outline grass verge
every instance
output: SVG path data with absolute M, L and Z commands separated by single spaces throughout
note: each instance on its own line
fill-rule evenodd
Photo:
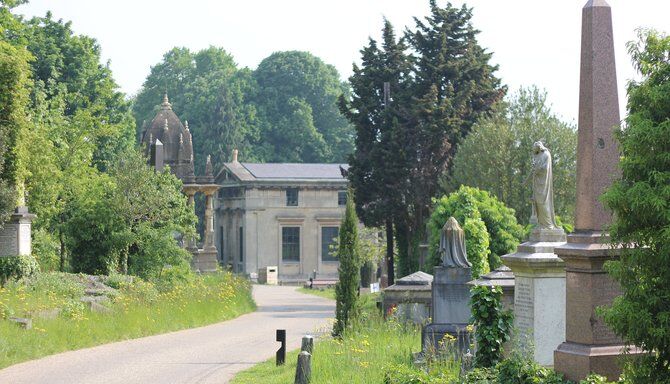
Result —
M 301 287 L 297 290 L 301 293 L 313 295 L 329 299 L 335 300 L 335 288 L 317 289 L 318 288 L 312 289 L 306 288 L 302 287 Z
M 152 284 L 136 278 L 131 280 L 120 279 L 113 284 L 117 290 L 105 304 L 110 309 L 108 313 L 91 312 L 79 299 L 85 288 L 77 282 L 88 277 L 58 273 L 45 273 L 28 282 L 11 283 L 0 289 L 0 318 L 6 319 L 12 316 L 33 317 L 33 329 L 25 330 L 6 320 L 0 320 L 0 368 L 24 361 L 60 352 L 94 346 L 101 344 L 201 326 L 230 319 L 255 309 L 248 282 L 227 272 L 221 272 L 193 277 L 187 281 L 176 283 L 161 292 Z M 55 310 L 60 312 L 54 319 L 39 318 L 35 313 Z
M 347 383 L 362 384 L 383 383 L 386 372 L 396 365 L 410 365 L 412 352 L 420 351 L 420 328 L 399 323 L 394 320 L 384 321 L 375 308 L 375 295 L 364 295 L 363 300 L 363 310 L 361 316 L 353 327 L 347 331 L 344 337 L 340 339 L 327 338 L 319 340 L 315 345 L 312 360 L 312 384 L 331 384 Z M 288 352 L 285 366 L 276 367 L 273 358 L 240 373 L 233 379 L 232 384 L 250 384 L 254 383 L 275 384 L 293 383 L 299 350 Z M 308 290 L 310 294 L 315 290 Z

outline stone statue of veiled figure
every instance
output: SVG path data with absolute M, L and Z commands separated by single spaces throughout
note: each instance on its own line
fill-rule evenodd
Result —
M 444 267 L 459 268 L 470 268 L 471 264 L 467 259 L 465 239 L 464 231 L 459 225 L 456 219 L 452 217 L 450 217 L 443 227 L 440 242 L 439 251 L 442 257 L 442 264 Z
M 534 143 L 533 147 L 532 166 L 532 211 L 530 223 L 542 229 L 555 229 L 557 226 L 555 220 L 553 196 L 553 186 L 552 161 L 550 151 L 539 141 Z

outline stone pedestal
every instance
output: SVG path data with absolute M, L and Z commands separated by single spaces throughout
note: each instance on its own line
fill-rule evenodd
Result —
M 564 374 L 567 379 L 579 381 L 592 372 L 606 376 L 609 380 L 616 381 L 621 373 L 618 360 L 624 349 L 623 343 L 607 326 L 601 317 L 596 314 L 597 307 L 610 304 L 620 293 L 618 286 L 602 268 L 605 262 L 616 257 L 618 252 L 608 245 L 608 236 L 596 231 L 587 231 L 568 235 L 568 243 L 554 250 L 565 261 L 567 282 L 566 291 L 567 306 L 566 311 L 566 339 L 555 351 L 555 369 Z
M 520 342 L 527 347 L 532 348 L 534 360 L 541 365 L 548 366 L 554 366 L 553 352 L 559 344 L 565 340 L 565 276 L 564 263 L 554 252 L 555 247 L 564 245 L 566 241 L 566 235 L 562 229 L 543 230 L 534 229 L 528 242 L 519 245 L 516 252 L 502 257 L 503 263 L 511 269 L 515 276 L 514 325 Z
M 447 333 L 457 338 L 460 350 L 469 346 L 466 328 L 470 321 L 471 315 L 470 304 L 470 291 L 468 283 L 472 278 L 471 269 L 469 268 L 436 266 L 434 270 L 434 276 L 432 288 L 432 323 L 424 327 L 422 333 L 422 345 L 424 352 L 429 348 L 439 349 L 439 343 Z
M 0 257 L 7 256 L 20 256 L 31 255 L 32 251 L 31 244 L 31 225 L 32 221 L 36 216 L 29 213 L 27 207 L 18 207 L 11 216 L 9 221 L 0 230 Z
M 200 272 L 215 272 L 218 266 L 217 252 L 215 248 L 212 252 L 206 249 L 193 250 L 192 253 L 193 257 L 191 263 L 193 269 Z

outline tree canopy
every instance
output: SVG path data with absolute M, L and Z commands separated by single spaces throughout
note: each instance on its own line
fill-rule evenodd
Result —
M 153 67 L 135 101 L 133 109 L 139 134 L 143 129 L 143 123 L 153 120 L 163 93 L 167 92 L 173 107 L 182 120 L 187 120 L 193 133 L 195 159 L 199 170 L 203 170 L 206 156 L 211 154 L 213 165 L 217 169 L 228 160 L 233 149 L 239 149 L 241 157 L 248 161 L 275 162 L 323 162 L 344 161 L 353 148 L 353 133 L 350 125 L 338 112 L 337 97 L 347 90 L 334 67 L 306 52 L 277 52 L 262 61 L 256 70 L 238 67 L 231 55 L 221 48 L 212 47 L 196 52 L 184 48 L 175 48 L 165 54 L 162 61 Z
M 552 113 L 546 99 L 546 93 L 534 87 L 520 89 L 497 106 L 493 115 L 479 121 L 459 147 L 453 161 L 451 171 L 444 174 L 441 182 L 443 189 L 448 192 L 455 191 L 462 185 L 468 185 L 488 191 L 514 210 L 518 221 L 527 224 L 531 213 L 530 197 L 532 193 L 530 184 L 526 182 L 530 173 L 532 146 L 534 142 L 541 141 L 551 152 L 553 164 L 553 188 L 556 213 L 564 219 L 573 217 L 576 186 L 576 150 L 577 134 L 574 126 L 563 122 Z
M 465 6 L 458 8 L 448 4 L 443 9 L 431 0 L 429 16 L 423 20 L 415 19 L 415 29 L 408 29 L 400 40 L 396 40 L 392 26 L 386 21 L 383 31 L 383 48 L 373 39 L 362 51 L 362 67 L 355 67 L 350 81 L 353 93 L 350 99 L 341 101 L 341 109 L 356 128 L 357 133 L 356 150 L 350 161 L 349 178 L 357 194 L 357 206 L 362 218 L 377 224 L 380 217 L 391 218 L 398 242 L 400 275 L 405 275 L 419 268 L 419 244 L 425 235 L 425 226 L 431 207 L 431 199 L 437 195 L 439 187 L 437 180 L 450 166 L 455 150 L 477 120 L 488 115 L 505 90 L 493 73 L 498 68 L 488 63 L 492 55 L 479 46 L 476 36 L 478 32 L 471 24 L 472 11 Z M 388 82 L 391 96 L 388 103 L 384 103 L 383 82 Z
M 603 202 L 614 212 L 614 223 L 609 227 L 612 243 L 622 247 L 620 258 L 609 263 L 609 272 L 620 284 L 623 294 L 615 299 L 611 308 L 606 311 L 605 320 L 619 336 L 623 336 L 624 340 L 643 349 L 647 353 L 635 359 L 635 364 L 629 364 L 627 376 L 636 383 L 670 382 L 670 287 L 667 283 L 670 279 L 670 37 L 654 31 L 641 30 L 639 34 L 639 40 L 627 44 L 634 64 L 642 76 L 642 80 L 628 84 L 628 115 L 625 128 L 619 130 L 617 136 L 622 154 L 619 165 L 622 172 L 621 177 L 604 195 Z

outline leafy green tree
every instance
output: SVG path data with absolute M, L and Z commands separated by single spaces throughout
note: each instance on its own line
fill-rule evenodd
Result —
M 351 126 L 338 110 L 337 100 L 340 95 L 347 92 L 347 86 L 341 82 L 339 74 L 333 66 L 325 64 L 321 59 L 307 52 L 286 51 L 274 53 L 263 60 L 253 74 L 258 88 L 254 101 L 259 111 L 262 137 L 259 146 L 265 160 L 272 162 L 344 162 L 353 150 L 353 130 Z
M 670 278 L 670 138 L 670 36 L 649 30 L 640 30 L 638 41 L 630 42 L 627 47 L 635 65 L 642 76 L 642 80 L 628 84 L 628 115 L 625 128 L 617 132 L 622 157 L 620 161 L 621 177 L 603 196 L 603 201 L 614 213 L 614 221 L 609 229 L 612 242 L 622 247 L 620 258 L 609 263 L 608 271 L 620 283 L 623 293 L 606 312 L 605 320 L 613 330 L 627 341 L 645 350 L 647 354 L 635 360 L 635 364 L 629 365 L 629 377 L 634 383 L 670 382 L 670 288 L 667 283 Z
M 207 155 L 211 155 L 214 168 L 219 169 L 224 162 L 228 161 L 233 149 L 239 149 L 246 160 L 259 160 L 251 145 L 258 140 L 259 135 L 256 125 L 256 109 L 250 100 L 256 91 L 251 72 L 247 69 L 238 69 L 232 56 L 221 48 L 211 47 L 198 52 L 192 52 L 186 48 L 174 48 L 165 54 L 162 61 L 153 67 L 142 88 L 136 97 L 133 110 L 137 124 L 138 134 L 142 134 L 143 126 L 153 119 L 165 92 L 169 95 L 173 108 L 182 120 L 188 121 L 194 139 L 194 155 L 198 174 L 203 172 Z
M 546 93 L 535 87 L 520 89 L 505 102 L 498 105 L 493 115 L 478 122 L 459 147 L 454 159 L 451 171 L 445 174 L 441 182 L 443 189 L 448 192 L 456 190 L 462 185 L 468 185 L 488 191 L 515 210 L 517 221 L 528 224 L 531 207 L 529 202 L 532 193 L 530 184 L 526 182 L 530 173 L 532 145 L 537 141 L 542 141 L 552 153 L 555 212 L 563 218 L 573 218 L 576 184 L 576 146 L 577 136 L 575 127 L 562 121 L 551 112 L 546 100 Z
M 28 61 L 31 55 L 24 49 L 14 47 L 4 41 L 0 41 L 0 229 L 13 209 L 19 204 L 23 193 L 23 178 L 19 155 L 20 142 L 28 122 L 27 117 L 29 74 Z
M 439 245 L 442 227 L 449 217 L 454 216 L 463 225 L 466 235 L 468 258 L 475 257 L 479 266 L 479 259 L 486 259 L 486 264 L 483 268 L 473 267 L 473 275 L 479 275 L 479 271 L 486 271 L 488 267 L 494 269 L 502 265 L 500 256 L 514 252 L 517 246 L 524 236 L 525 232 L 523 227 L 517 223 L 513 211 L 487 192 L 473 187 L 462 186 L 457 191 L 436 200 L 433 211 L 428 224 L 429 232 L 429 249 L 432 265 L 436 265 L 440 262 Z M 475 226 L 467 223 L 472 220 L 483 223 Z M 486 237 L 480 233 L 482 229 L 486 232 Z M 482 252 L 482 243 L 487 250 Z
M 333 336 L 341 336 L 356 315 L 360 281 L 360 266 L 361 262 L 359 252 L 358 227 L 358 219 L 356 215 L 353 199 L 353 193 L 349 190 L 344 220 L 340 227 L 339 234 L 338 251 L 337 255 L 339 262 L 338 272 L 339 276 L 339 280 L 336 285 L 336 320 L 333 331 Z
M 105 170 L 111 163 L 115 162 L 117 155 L 134 145 L 133 120 L 130 111 L 130 105 L 114 80 L 109 66 L 101 64 L 100 47 L 94 39 L 84 35 L 77 35 L 72 31 L 71 22 L 55 21 L 49 11 L 44 18 L 36 17 L 24 22 L 25 27 L 21 38 L 27 40 L 27 48 L 35 58 L 31 62 L 33 81 L 43 90 L 47 100 L 59 96 L 64 102 L 63 115 L 70 117 L 84 111 L 91 115 L 91 130 L 96 132 L 93 162 L 98 169 Z
M 173 234 L 178 233 L 184 236 L 194 236 L 195 218 L 181 190 L 181 182 L 167 170 L 157 173 L 146 163 L 146 159 L 136 150 L 131 150 L 106 174 L 102 174 L 92 179 L 68 206 L 69 219 L 66 224 L 68 244 L 72 254 L 71 267 L 76 272 L 108 274 L 112 272 L 131 273 L 146 278 L 157 278 L 166 267 L 183 267 L 188 265 L 190 254 L 179 246 Z
M 464 230 L 467 256 L 468 260 L 472 265 L 472 275 L 475 279 L 491 270 L 489 260 L 491 252 L 489 248 L 491 240 L 489 233 L 477 207 L 477 203 L 473 195 L 464 190 L 435 200 L 433 212 L 428 222 L 429 238 L 429 249 L 431 261 L 428 270 L 440 263 L 439 245 L 443 226 L 450 217 L 454 217 Z

